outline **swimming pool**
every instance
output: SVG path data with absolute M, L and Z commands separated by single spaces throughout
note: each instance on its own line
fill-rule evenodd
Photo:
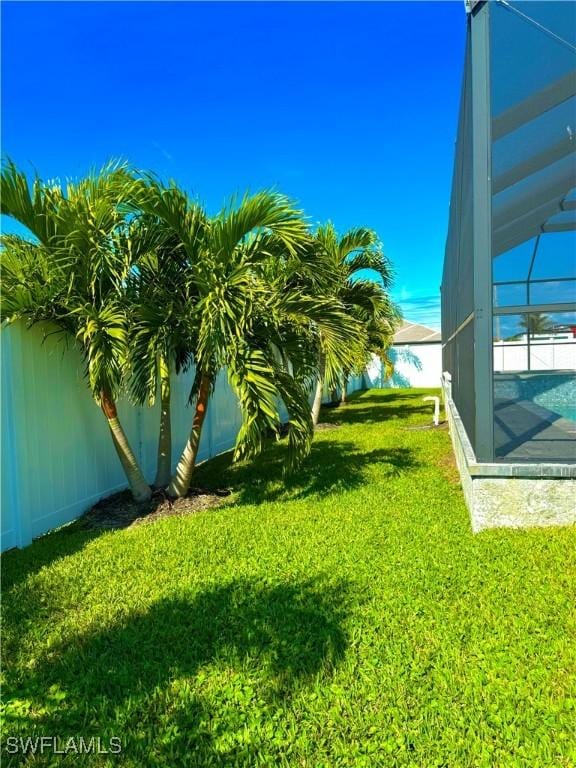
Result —
M 569 420 L 576 422 L 576 405 L 564 404 L 566 405 L 562 405 L 546 406 L 552 411 Z
M 514 401 L 524 401 L 533 402 L 571 421 L 576 421 L 576 375 L 571 372 L 526 372 L 519 374 L 499 374 L 495 376 L 494 385 L 494 395 L 496 399 Z
M 535 403 L 542 406 L 568 420 L 576 421 L 576 376 L 573 374 L 557 374 L 551 373 L 537 376 L 538 380 L 537 389 L 534 394 L 533 399 Z

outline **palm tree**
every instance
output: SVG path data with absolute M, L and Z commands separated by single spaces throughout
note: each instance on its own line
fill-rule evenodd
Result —
M 194 283 L 192 268 L 194 261 L 188 258 L 189 248 L 196 248 L 207 224 L 207 218 L 200 205 L 190 204 L 184 194 L 173 184 L 165 188 L 150 179 L 143 189 L 136 209 L 132 235 L 139 257 L 127 283 L 127 293 L 130 321 L 129 331 L 130 363 L 130 388 L 136 402 L 153 405 L 160 390 L 160 417 L 157 468 L 154 486 L 160 488 L 167 486 L 171 480 L 172 457 L 171 412 L 171 374 L 185 372 L 193 362 L 196 338 L 195 314 L 200 297 Z M 192 234 L 188 252 L 176 233 L 165 221 L 171 221 L 170 210 L 178 212 L 176 223 L 179 228 Z
M 174 185 L 164 186 L 150 178 L 143 207 L 147 227 L 158 230 L 165 243 L 138 268 L 133 348 L 135 392 L 154 394 L 161 359 L 165 360 L 167 372 L 194 361 L 195 377 L 189 398 L 195 407 L 190 434 L 167 490 L 171 497 L 184 496 L 189 489 L 208 405 L 218 372 L 225 367 L 231 384 L 237 395 L 243 419 L 234 457 L 243 458 L 259 452 L 266 434 L 279 428 L 279 405 L 282 400 L 289 411 L 288 468 L 293 467 L 310 449 L 312 429 L 307 393 L 316 371 L 317 359 L 310 354 L 311 342 L 320 327 L 334 358 L 338 345 L 344 349 L 357 332 L 356 324 L 347 317 L 340 303 L 302 294 L 294 275 L 313 270 L 306 258 L 314 255 L 308 230 L 300 212 L 284 196 L 266 191 L 234 201 L 211 220 Z M 161 409 L 169 411 L 169 398 Z
M 36 177 L 31 188 L 25 175 L 10 161 L 3 166 L 1 178 L 1 212 L 19 222 L 28 232 L 27 236 L 9 235 L 2 238 L 2 285 L 1 318 L 5 324 L 21 319 L 31 325 L 39 322 L 50 323 L 66 338 L 78 345 L 85 363 L 85 373 L 94 399 L 104 413 L 114 445 L 135 499 L 141 501 L 150 498 L 151 492 L 118 417 L 116 400 L 122 388 L 127 362 L 127 319 L 124 301 L 124 288 L 132 267 L 132 252 L 126 206 L 132 201 L 135 192 L 134 179 L 125 167 L 109 165 L 98 174 L 91 174 L 77 183 L 68 183 L 65 189 L 56 183 L 46 184 Z
M 171 254 L 164 260 L 172 263 L 182 285 L 175 291 L 165 281 L 160 290 L 172 296 L 173 308 L 162 327 L 166 344 L 163 357 L 169 371 L 173 360 L 194 361 L 196 374 L 189 400 L 195 403 L 190 435 L 168 487 L 168 494 L 173 497 L 184 496 L 189 489 L 209 400 L 219 371 L 226 365 L 231 383 L 238 394 L 244 419 L 238 440 L 239 453 L 257 450 L 264 429 L 277 422 L 278 405 L 275 398 L 290 385 L 281 375 L 280 364 L 273 365 L 262 344 L 256 345 L 255 340 L 259 339 L 258 328 L 267 299 L 265 283 L 258 277 L 258 267 L 277 244 L 293 253 L 307 236 L 306 227 L 301 215 L 285 197 L 267 192 L 244 197 L 237 206 L 232 204 L 211 220 L 173 184 L 167 188 L 149 178 L 147 199 L 143 207 L 145 215 L 154 220 L 171 245 Z M 140 311 L 135 338 L 135 349 L 158 332 L 150 333 L 150 317 Z M 144 358 L 148 360 L 146 373 L 135 370 L 136 378 L 145 379 L 150 370 L 150 355 Z
M 325 346 L 325 339 L 320 334 L 318 351 L 319 373 L 316 382 L 312 412 L 314 426 L 318 421 L 325 381 L 334 387 L 340 378 L 344 399 L 348 376 L 354 368 L 363 368 L 370 351 L 382 353 L 400 319 L 400 309 L 390 301 L 387 291 L 391 284 L 393 275 L 391 264 L 383 252 L 376 234 L 373 230 L 361 227 L 352 229 L 339 238 L 333 225 L 329 223 L 317 230 L 315 237 L 318 251 L 324 255 L 330 265 L 331 280 L 328 289 L 335 300 L 340 301 L 350 316 L 359 323 L 359 331 L 354 344 L 350 350 L 351 364 L 339 365 L 331 358 Z M 367 269 L 376 274 L 379 283 L 361 276 Z
M 401 314 L 398 306 L 389 300 L 388 296 L 382 295 L 377 306 L 378 311 L 374 315 L 363 320 L 364 334 L 365 343 L 352 369 L 347 368 L 342 370 L 340 403 L 344 404 L 346 400 L 346 393 L 349 376 L 353 374 L 362 374 L 373 355 L 380 359 L 383 370 L 384 378 L 388 379 L 394 372 L 394 363 L 389 354 L 393 343 L 394 334 L 401 322 Z M 357 316 L 362 315 L 356 306 L 350 310 Z
M 523 328 L 525 333 L 532 335 L 545 334 L 553 330 L 553 324 L 548 315 L 541 312 L 535 312 L 522 315 L 522 318 L 519 323 L 519 326 Z

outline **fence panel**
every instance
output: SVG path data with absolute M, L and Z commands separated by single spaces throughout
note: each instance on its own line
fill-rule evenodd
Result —
M 93 401 L 83 375 L 83 362 L 77 350 L 66 346 L 59 337 L 37 327 L 28 330 L 20 323 L 3 330 L 0 336 L 2 401 L 1 458 L 1 500 L 2 550 L 29 544 L 33 538 L 76 518 L 98 500 L 126 487 L 125 477 L 112 445 L 105 419 Z M 198 457 L 202 461 L 233 448 L 241 421 L 237 400 L 228 382 L 225 372 L 220 372 L 209 406 Z M 149 482 L 153 481 L 155 475 L 159 417 L 159 404 L 152 408 L 137 408 L 120 401 L 118 408 L 123 425 Z M 185 374 L 173 378 L 172 399 L 173 458 L 175 463 L 189 435 L 193 411 L 187 403 L 194 373 L 192 369 Z M 362 387 L 362 377 L 354 377 L 349 383 L 349 392 Z M 286 411 L 282 405 L 281 412 L 285 419 Z
M 14 463 L 16 458 L 17 450 L 13 413 L 14 394 L 12 388 L 12 377 L 10 373 L 12 368 L 13 334 L 4 334 L 1 340 L 0 349 L 1 396 L 1 414 L 0 447 L 2 458 L 1 485 L 1 524 L 2 534 L 1 547 L 2 551 L 9 548 L 22 545 L 22 539 L 21 522 L 17 513 L 20 507 L 17 477 L 17 468 Z

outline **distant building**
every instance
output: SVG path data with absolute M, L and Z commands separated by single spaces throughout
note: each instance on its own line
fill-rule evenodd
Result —
M 395 335 L 390 357 L 394 363 L 394 373 L 388 381 L 384 382 L 384 386 L 393 387 L 440 387 L 442 374 L 442 356 L 441 333 L 425 326 L 405 321 Z

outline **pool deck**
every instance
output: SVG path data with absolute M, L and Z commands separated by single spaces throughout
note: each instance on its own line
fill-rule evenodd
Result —
M 523 400 L 512 401 L 503 399 L 496 399 L 494 405 L 494 433 L 497 457 L 515 460 L 569 462 L 576 461 L 576 423 L 561 416 L 531 401 Z

